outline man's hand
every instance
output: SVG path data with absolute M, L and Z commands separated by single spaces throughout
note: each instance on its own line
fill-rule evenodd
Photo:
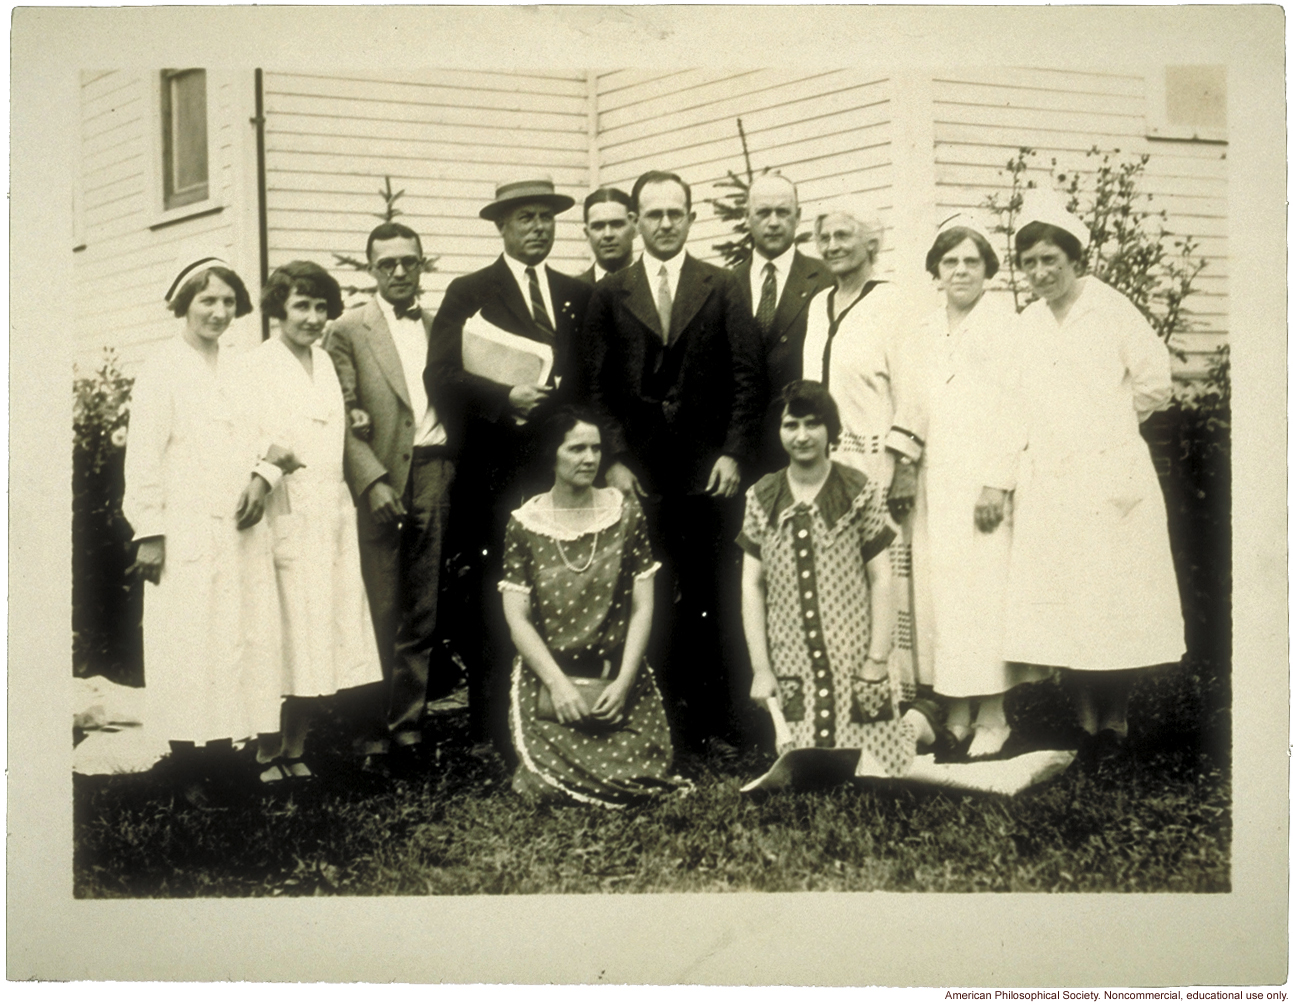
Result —
M 400 499 L 391 485 L 381 478 L 372 483 L 366 493 L 368 504 L 374 522 L 381 526 L 398 526 L 405 515 L 405 510 Z
M 291 449 L 282 447 L 277 444 L 271 444 L 266 452 L 265 461 L 280 468 L 284 475 L 290 474 L 299 469 L 306 466 L 299 460 Z
M 725 455 L 719 457 L 715 462 L 711 471 L 706 488 L 706 493 L 723 498 L 729 498 L 735 495 L 738 490 L 740 481 L 740 467 L 738 461 L 731 457 Z
M 900 523 L 908 516 L 914 506 L 916 496 L 917 472 L 914 464 L 896 462 L 888 495 L 888 508 L 893 519 Z
M 521 418 L 528 418 L 535 408 L 549 396 L 548 390 L 540 386 L 531 384 L 514 385 L 510 390 L 508 396 L 509 406 L 515 415 Z
M 138 543 L 135 561 L 127 571 L 127 575 L 138 573 L 146 580 L 159 585 L 165 559 L 165 540 L 163 535 L 142 540 Z
M 349 410 L 350 429 L 354 436 L 360 440 L 367 441 L 371 439 L 373 430 L 370 416 L 364 409 L 354 408 Z
M 270 491 L 270 485 L 259 475 L 253 474 L 239 498 L 235 514 L 237 530 L 247 529 L 258 523 L 263 516 L 265 499 Z
M 645 495 L 643 488 L 635 474 L 623 462 L 616 462 L 607 469 L 605 477 L 608 486 L 614 487 L 626 496 L 633 495 L 640 499 Z
M 976 526 L 981 532 L 990 533 L 1002 522 L 1004 517 L 1005 499 L 1006 494 L 1004 490 L 984 486 L 975 507 L 974 516 Z

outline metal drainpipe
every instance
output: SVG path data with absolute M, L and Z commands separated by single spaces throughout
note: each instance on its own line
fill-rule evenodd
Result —
M 256 150 L 257 214 L 259 251 L 260 288 L 264 289 L 268 279 L 268 242 L 265 145 L 265 125 L 262 69 L 256 68 L 254 74 L 255 116 L 250 120 L 256 130 Z M 262 341 L 268 340 L 270 334 L 269 317 L 261 312 Z

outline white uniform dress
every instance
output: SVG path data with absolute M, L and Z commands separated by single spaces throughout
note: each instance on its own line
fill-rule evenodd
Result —
M 918 462 L 917 498 L 912 517 L 912 582 L 918 657 L 924 674 L 931 676 L 936 693 L 955 697 L 996 694 L 1038 674 L 1026 667 L 1006 664 L 1001 653 L 1012 523 L 1008 503 L 1005 518 L 990 534 L 977 530 L 973 511 L 984 486 L 1013 491 L 1024 432 L 1018 418 L 1018 320 L 1009 302 L 987 293 L 954 331 L 949 331 L 946 307 L 940 307 L 917 327 L 898 353 L 895 374 L 897 406 L 888 444 Z
M 1162 493 L 1138 423 L 1170 401 L 1172 390 L 1169 351 L 1129 300 L 1094 277 L 1085 277 L 1083 290 L 1060 325 L 1044 300 L 1031 304 L 1021 315 L 1022 414 L 1028 430 L 1015 501 L 1015 525 L 1009 576 L 1004 654 L 1006 659 L 1086 670 L 1131 668 L 1179 661 L 1184 650 L 1183 625 Z
M 291 449 L 305 466 L 285 476 L 266 502 L 266 519 L 273 534 L 274 557 L 283 622 L 283 662 L 282 695 L 324 696 L 382 679 L 370 613 L 360 571 L 355 509 L 343 477 L 342 463 L 347 421 L 341 388 L 328 352 L 312 346 L 313 376 L 281 341 L 273 337 L 247 356 L 240 374 L 248 409 L 257 419 L 262 451 L 272 444 Z
M 241 416 L 223 351 L 214 368 L 180 336 L 159 346 L 134 381 L 125 468 L 124 511 L 137 539 L 164 535 L 165 559 L 159 584 L 146 584 L 144 614 L 145 725 L 156 740 L 204 741 L 221 738 L 242 739 L 279 729 L 281 660 L 280 623 L 269 530 L 263 521 L 244 531 L 236 530 L 234 511 L 254 468 L 274 483 L 278 469 L 259 464 L 254 432 Z
M 879 282 L 832 322 L 834 286 L 820 291 L 810 303 L 803 352 L 803 378 L 825 383 L 838 407 L 842 425 L 840 446 L 831 451 L 831 459 L 861 471 L 886 494 L 892 479 L 893 457 L 884 449 L 895 409 L 890 376 L 896 352 L 912 325 L 908 305 L 891 283 Z M 890 674 L 907 698 L 914 696 L 916 683 L 931 682 L 914 655 L 910 592 L 910 542 L 897 526 L 898 537 L 890 546 L 896 613 L 893 648 L 889 664 Z

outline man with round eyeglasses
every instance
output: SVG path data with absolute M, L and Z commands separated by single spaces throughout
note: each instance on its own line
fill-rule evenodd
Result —
M 357 507 L 361 563 L 385 678 L 384 723 L 374 723 L 360 745 L 368 772 L 387 774 L 415 764 L 422 751 L 422 720 L 429 691 L 434 697 L 450 689 L 457 679 L 432 680 L 442 549 L 449 512 L 449 490 L 455 475 L 456 450 L 446 431 L 446 403 L 428 397 L 422 377 L 430 336 L 430 319 L 424 316 L 417 298 L 424 260 L 420 237 L 403 223 L 385 222 L 374 229 L 366 242 L 369 272 L 378 286 L 374 299 L 341 315 L 327 336 L 326 346 L 334 361 L 351 421 L 345 452 L 346 477 Z

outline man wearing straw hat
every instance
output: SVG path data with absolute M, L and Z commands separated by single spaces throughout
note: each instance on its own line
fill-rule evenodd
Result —
M 544 265 L 555 239 L 555 216 L 575 205 L 572 197 L 557 193 L 551 179 L 543 176 L 498 184 L 494 199 L 481 209 L 478 216 L 494 224 L 503 242 L 503 254 L 486 268 L 451 281 L 433 323 L 425 379 L 432 400 L 451 402 L 449 439 L 462 447 L 454 495 L 451 545 L 464 561 L 456 594 L 467 604 L 461 623 L 467 625 L 464 657 L 468 663 L 473 729 L 481 741 L 489 724 L 497 746 L 506 747 L 505 708 L 501 692 L 487 695 L 486 681 L 506 659 L 498 650 L 508 638 L 496 597 L 482 589 L 501 558 L 502 533 L 508 514 L 519 505 L 525 492 L 530 433 L 553 406 L 573 395 L 578 373 L 573 348 L 591 292 L 590 286 Z M 469 339 L 517 336 L 536 344 L 535 352 L 551 355 L 551 370 L 542 381 L 511 383 L 469 358 L 464 366 L 464 328 Z M 510 343 L 524 355 L 523 340 Z

